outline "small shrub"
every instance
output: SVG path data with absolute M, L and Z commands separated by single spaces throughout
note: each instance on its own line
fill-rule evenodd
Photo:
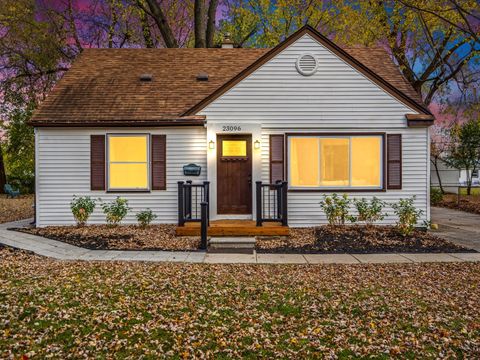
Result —
M 386 215 L 385 213 L 381 213 L 386 203 L 376 197 L 374 197 L 369 201 L 364 198 L 354 200 L 355 207 L 357 210 L 358 214 L 356 217 L 352 216 L 351 219 L 353 223 L 357 221 L 364 222 L 368 226 L 372 226 L 374 222 L 380 221 L 384 219 Z
M 341 197 L 335 193 L 331 196 L 324 195 L 324 200 L 320 201 L 320 206 L 325 213 L 328 221 L 330 225 L 335 226 L 340 225 L 344 225 L 346 220 L 350 217 L 348 214 L 351 201 L 345 193 Z
M 391 204 L 393 209 L 394 209 L 394 213 L 398 216 L 397 227 L 400 233 L 404 236 L 410 235 L 413 231 L 420 217 L 423 213 L 424 210 L 416 209 L 414 205 L 415 196 L 407 199 L 400 199 L 398 203 Z
M 102 204 L 102 209 L 106 216 L 107 223 L 111 226 L 115 226 L 119 224 L 124 218 L 127 214 L 130 209 L 128 206 L 128 200 L 118 197 L 114 201 L 110 203 L 106 203 Z
M 433 186 L 430 190 L 430 199 L 431 205 L 438 205 L 443 199 L 443 195 L 440 189 L 438 188 L 433 188 Z
M 145 209 L 147 210 L 143 210 L 136 214 L 136 217 L 138 222 L 141 227 L 145 227 L 149 225 L 153 220 L 157 218 L 157 214 L 156 216 L 150 209 Z
M 70 203 L 70 207 L 74 218 L 78 226 L 84 226 L 87 222 L 90 216 L 93 212 L 96 205 L 96 200 L 88 196 L 82 197 L 78 197 L 74 195 L 72 200 Z

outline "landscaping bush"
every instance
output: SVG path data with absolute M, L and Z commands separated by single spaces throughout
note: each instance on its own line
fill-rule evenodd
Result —
M 359 199 L 355 199 L 354 202 L 355 207 L 359 215 L 350 217 L 352 222 L 358 222 L 356 221 L 364 222 L 368 226 L 372 226 L 374 222 L 383 220 L 385 218 L 386 214 L 382 212 L 382 211 L 386 203 L 376 197 L 373 197 L 369 202 L 366 198 Z
M 87 223 L 88 219 L 93 212 L 96 205 L 96 200 L 88 196 L 82 197 L 78 197 L 74 195 L 72 200 L 70 203 L 70 207 L 75 220 L 78 226 L 83 226 Z
M 102 204 L 102 209 L 106 216 L 107 223 L 111 226 L 115 226 L 119 224 L 124 218 L 127 214 L 130 209 L 128 206 L 128 200 L 118 197 L 114 201 L 110 203 L 106 203 Z
M 150 209 L 145 209 L 147 210 L 143 210 L 136 214 L 136 217 L 138 222 L 141 227 L 145 227 L 149 225 L 153 220 L 157 218 L 157 214 L 156 216 Z
M 402 235 L 405 236 L 411 235 L 418 221 L 424 210 L 416 209 L 414 205 L 415 196 L 412 197 L 407 199 L 400 199 L 398 203 L 391 204 L 393 209 L 394 209 L 394 213 L 398 216 L 397 228 Z
M 441 203 L 443 199 L 443 195 L 440 189 L 438 188 L 433 188 L 433 186 L 430 190 L 430 199 L 431 205 L 437 205 Z
M 331 196 L 324 195 L 324 200 L 320 201 L 320 206 L 325 213 L 330 226 L 344 225 L 346 220 L 350 218 L 348 214 L 351 201 L 345 193 L 341 197 L 335 193 Z

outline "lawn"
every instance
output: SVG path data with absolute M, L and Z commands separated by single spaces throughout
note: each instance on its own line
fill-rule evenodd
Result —
M 22 195 L 14 199 L 8 198 L 4 194 L 0 194 L 0 223 L 2 223 L 30 218 L 34 216 L 33 203 L 34 205 L 34 195 Z
M 57 358 L 141 358 L 190 358 L 194 357 L 217 358 L 241 357 L 250 358 L 359 358 L 372 355 L 376 358 L 426 358 L 449 357 L 477 358 L 480 354 L 480 263 L 439 264 L 351 265 L 312 266 L 298 265 L 234 265 L 60 262 L 0 248 L 0 358 L 44 358 L 50 356 Z
M 471 190 L 471 195 L 474 196 L 478 196 L 480 199 L 480 187 L 476 186 L 478 187 L 472 187 Z M 461 188 L 460 189 L 460 194 L 462 195 L 466 195 L 467 193 L 467 188 L 463 187 Z

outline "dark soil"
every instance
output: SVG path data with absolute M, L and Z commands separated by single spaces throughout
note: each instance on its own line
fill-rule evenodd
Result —
M 413 253 L 440 252 L 475 252 L 447 241 L 425 231 L 416 230 L 411 236 L 403 237 L 392 227 L 379 226 L 370 228 L 363 226 L 350 226 L 338 227 L 322 226 L 314 228 L 291 228 L 289 237 L 258 237 L 256 247 L 258 252 L 267 253 L 384 253 L 407 252 Z M 97 250 L 150 250 L 187 251 L 198 250 L 200 246 L 200 237 L 175 237 L 175 225 L 153 225 L 143 228 L 134 225 L 111 227 L 104 225 L 92 225 L 83 227 L 69 226 L 53 226 L 41 228 L 24 228 L 16 230 L 60 241 L 80 247 Z
M 169 250 L 173 251 L 190 250 L 198 250 L 200 245 L 200 237 L 179 237 L 175 236 L 175 225 L 168 225 L 151 225 L 144 228 L 132 225 L 121 225 L 114 227 L 103 225 L 93 225 L 81 227 L 71 226 L 51 226 L 40 228 L 30 228 L 14 229 L 16 230 L 64 242 L 73 245 L 94 250 Z
M 340 227 L 323 226 L 311 229 L 291 229 L 291 238 L 259 238 L 257 242 L 257 251 L 264 253 L 328 253 L 332 254 L 339 253 L 426 253 L 463 252 L 475 252 L 475 250 L 467 249 L 431 234 L 425 231 L 415 230 L 412 235 L 404 237 L 393 227 L 379 226 L 368 228 L 364 226 L 346 226 Z

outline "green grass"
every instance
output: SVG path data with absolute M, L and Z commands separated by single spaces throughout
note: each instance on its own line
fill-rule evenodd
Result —
M 478 310 L 480 299 L 480 264 L 371 265 L 299 266 L 149 264 L 139 263 L 73 263 L 57 262 L 3 249 L 0 254 L 0 358 L 43 357 L 148 358 L 190 358 L 195 357 L 218 358 L 321 358 L 333 355 L 342 359 L 430 358 L 439 356 L 472 358 L 480 348 L 480 316 Z
M 476 196 L 480 196 L 480 187 L 472 187 L 471 190 L 471 195 Z M 462 195 L 467 195 L 467 189 L 463 187 L 459 188 L 461 196 Z

